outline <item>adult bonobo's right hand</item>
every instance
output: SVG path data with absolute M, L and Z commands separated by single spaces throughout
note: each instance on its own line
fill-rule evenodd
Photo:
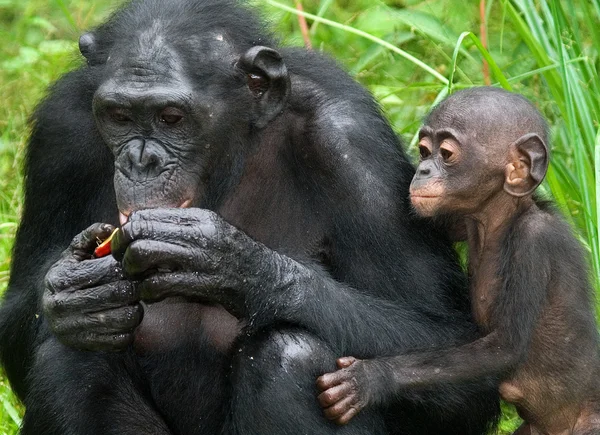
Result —
M 143 313 L 134 285 L 124 278 L 121 265 L 111 256 L 95 259 L 93 253 L 99 239 L 106 239 L 115 227 L 108 224 L 94 224 L 76 236 L 57 262 L 49 270 L 46 276 L 43 303 L 44 312 L 51 329 L 61 342 L 78 349 L 87 350 L 123 350 L 133 339 L 133 330 L 140 324 Z

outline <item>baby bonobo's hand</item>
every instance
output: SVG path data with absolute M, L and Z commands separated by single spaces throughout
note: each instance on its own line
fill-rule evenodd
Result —
M 317 397 L 324 410 L 325 417 L 340 425 L 345 425 L 362 409 L 369 404 L 369 393 L 364 381 L 365 379 L 365 362 L 352 357 L 344 357 L 337 360 L 338 370 L 332 373 L 328 373 L 321 376 L 317 379 L 317 386 L 322 393 Z

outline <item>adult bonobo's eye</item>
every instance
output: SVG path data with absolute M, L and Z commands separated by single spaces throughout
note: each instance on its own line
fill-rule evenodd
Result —
M 131 117 L 129 115 L 125 109 L 118 107 L 111 107 L 107 109 L 108 116 L 114 121 L 118 123 L 127 123 L 132 121 Z
M 170 126 L 174 125 L 180 122 L 184 117 L 183 111 L 177 108 L 173 107 L 168 107 L 163 109 L 159 116 L 160 121 Z
M 262 96 L 268 89 L 268 85 L 269 85 L 268 81 L 265 77 L 256 74 L 250 73 L 247 77 L 248 88 L 257 96 Z

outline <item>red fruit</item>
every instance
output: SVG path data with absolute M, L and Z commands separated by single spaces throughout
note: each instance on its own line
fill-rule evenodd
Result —
M 116 233 L 119 229 L 120 228 L 115 228 L 108 238 L 106 239 L 99 245 L 97 247 L 94 251 L 94 255 L 96 258 L 100 258 L 109 255 L 111 252 L 111 241 Z

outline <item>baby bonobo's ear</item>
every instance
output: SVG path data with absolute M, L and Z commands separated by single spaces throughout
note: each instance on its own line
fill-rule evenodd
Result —
M 505 168 L 505 177 L 504 190 L 513 196 L 520 197 L 531 194 L 538 186 L 542 181 L 547 171 L 549 160 L 548 148 L 540 136 L 534 133 L 530 133 L 522 136 L 509 147 L 509 162 Z

